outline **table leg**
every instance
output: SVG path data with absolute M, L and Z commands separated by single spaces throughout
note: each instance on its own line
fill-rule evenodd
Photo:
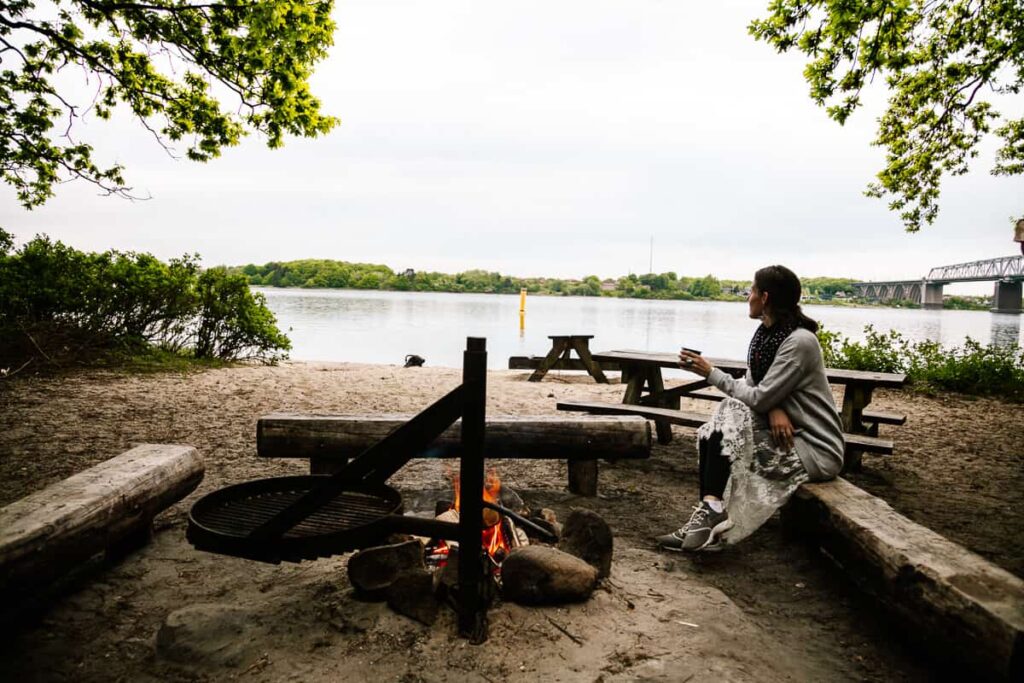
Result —
M 660 367 L 650 367 L 648 370 L 648 389 L 654 405 L 665 408 L 678 408 L 679 401 L 676 397 L 674 401 L 675 406 L 671 405 L 673 401 L 671 397 L 667 398 L 663 396 L 665 389 Z M 671 426 L 668 422 L 655 420 L 658 443 L 665 444 L 672 442 L 672 433 Z
M 642 368 L 623 365 L 623 374 L 627 376 L 627 366 L 628 368 L 628 382 L 622 403 L 627 404 L 636 405 L 640 404 L 640 400 L 646 380 L 646 374 Z
M 594 361 L 589 351 L 588 341 L 585 339 L 578 339 L 573 341 L 573 346 L 588 372 L 598 383 L 608 384 L 608 380 L 604 374 L 599 364 Z
M 597 497 L 598 469 L 598 460 L 568 460 L 568 483 L 570 492 L 579 495 L 591 497 Z
M 853 434 L 863 434 L 867 432 L 862 420 L 862 414 L 865 407 L 871 403 L 873 390 L 871 386 L 852 383 L 847 385 L 844 391 L 843 403 L 841 413 L 841 418 L 844 431 Z M 856 450 L 849 450 L 846 455 L 843 471 L 861 471 L 862 451 Z
M 539 382 L 554 365 L 562 353 L 568 350 L 569 345 L 568 340 L 559 339 L 553 341 L 552 348 L 535 371 L 531 375 L 527 380 L 531 382 Z

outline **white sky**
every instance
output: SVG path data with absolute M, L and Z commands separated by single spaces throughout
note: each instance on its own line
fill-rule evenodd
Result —
M 491 3 L 463 1 L 337 0 L 335 48 L 314 77 L 314 91 L 343 124 L 324 139 L 289 139 L 284 149 L 272 151 L 255 135 L 207 165 L 172 159 L 128 117 L 106 123 L 93 118 L 81 132 L 94 142 L 100 162 L 122 162 L 136 191 L 154 198 L 140 203 L 96 196 L 96 188 L 82 183 L 59 186 L 56 198 L 30 213 L 21 209 L 8 187 L 0 188 L 0 224 L 22 240 L 41 232 L 85 250 L 144 250 L 165 258 L 198 251 L 207 265 L 313 258 L 382 263 L 397 269 L 456 271 L 479 267 L 519 276 L 608 277 L 648 271 L 650 238 L 654 237 L 653 270 L 746 279 L 762 264 L 783 262 L 803 276 L 829 275 L 871 279 L 920 278 L 933 266 L 1018 253 L 1009 218 L 1024 213 L 1024 179 L 989 176 L 994 146 L 989 143 L 969 175 L 944 181 L 939 221 L 917 235 L 908 235 L 884 203 L 861 194 L 881 165 L 883 151 L 870 146 L 882 93 L 841 128 L 809 99 L 800 55 L 779 55 L 747 34 L 748 21 L 763 13 L 768 0 L 703 3 L 682 0 L 584 1 Z

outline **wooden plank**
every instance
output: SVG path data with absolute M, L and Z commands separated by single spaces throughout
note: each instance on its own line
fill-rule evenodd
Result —
M 639 417 L 549 416 L 488 416 L 485 441 L 487 458 L 594 460 L 601 458 L 632 459 L 649 457 L 651 445 L 651 429 L 646 421 Z M 409 415 L 323 415 L 275 413 L 260 418 L 257 424 L 257 454 L 262 457 L 295 457 L 342 460 L 355 456 L 408 420 Z M 431 445 L 414 457 L 459 458 L 460 422 L 456 422 Z
M 861 416 L 862 422 L 879 424 L 900 425 L 904 425 L 908 419 L 906 415 L 890 412 L 870 410 L 863 410 Z
M 543 360 L 543 357 L 535 356 L 510 356 L 508 363 L 508 369 L 513 370 L 532 370 L 538 368 Z M 573 358 L 567 361 L 561 358 L 549 369 L 554 370 L 581 371 L 588 372 L 588 369 L 581 359 Z M 621 370 L 617 364 L 601 363 L 597 365 L 605 372 L 617 372 Z
M 87 559 L 116 545 L 127 538 L 148 530 L 154 516 L 193 491 L 204 477 L 204 465 L 193 446 L 143 444 L 0 509 L 0 593 L 5 594 L 48 582 Z
M 591 402 L 557 402 L 556 409 L 563 411 L 582 411 L 600 415 L 633 415 L 653 420 L 660 420 L 672 424 L 690 427 L 698 427 L 708 421 L 710 415 L 657 407 L 626 404 Z
M 906 385 L 906 375 L 901 373 L 886 373 L 826 368 L 826 374 L 831 384 L 843 384 L 866 383 L 875 387 L 898 388 Z M 679 369 L 678 354 L 622 350 L 615 350 L 591 354 L 602 365 L 606 362 L 649 364 L 664 368 Z M 715 358 L 708 358 L 713 365 L 734 376 L 743 376 L 748 366 L 743 361 Z
M 897 513 L 886 503 L 842 479 L 802 486 L 782 513 L 788 526 L 822 547 L 864 589 L 877 596 L 902 624 L 902 632 L 938 657 L 940 662 L 964 666 L 974 680 L 1024 680 L 1024 581 L 953 542 Z
M 894 444 L 892 440 L 877 437 L 873 435 L 844 433 L 844 438 L 848 455 L 852 451 L 867 452 L 884 455 L 891 455 L 894 450 Z
M 658 407 L 596 402 L 559 402 L 555 405 L 559 411 L 581 411 L 599 415 L 636 415 L 649 419 L 687 427 L 699 427 L 709 420 L 711 415 Z M 892 454 L 894 449 L 893 441 L 863 434 L 847 434 L 843 435 L 848 450 L 856 450 L 878 454 Z

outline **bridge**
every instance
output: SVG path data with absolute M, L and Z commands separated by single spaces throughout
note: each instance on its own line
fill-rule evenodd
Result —
M 882 301 L 904 300 L 918 302 L 925 308 L 941 308 L 943 300 L 943 286 L 956 282 L 995 281 L 992 312 L 1021 314 L 1022 310 L 1022 294 L 1024 287 L 1024 256 L 1009 256 L 932 268 L 923 279 L 914 280 L 854 283 L 853 287 L 858 297 Z

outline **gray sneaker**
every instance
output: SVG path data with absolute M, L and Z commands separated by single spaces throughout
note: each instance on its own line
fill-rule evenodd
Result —
M 693 551 L 707 549 L 720 549 L 721 544 L 718 540 L 718 535 L 732 526 L 726 511 L 715 512 L 706 501 L 702 501 L 699 505 L 695 507 L 690 519 L 683 527 L 671 533 L 657 537 L 657 543 L 660 548 L 675 551 Z

